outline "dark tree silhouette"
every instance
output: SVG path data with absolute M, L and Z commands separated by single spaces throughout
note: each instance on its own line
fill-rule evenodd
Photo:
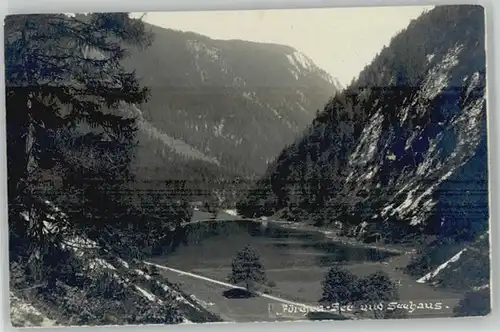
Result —
M 397 287 L 387 274 L 381 271 L 377 271 L 358 281 L 355 288 L 356 295 L 354 297 L 355 301 L 360 304 L 374 305 L 381 303 L 384 305 L 384 309 L 389 301 L 396 300 L 399 298 Z M 393 316 L 392 318 L 396 318 L 396 313 L 388 313 L 387 310 L 374 310 L 373 313 L 375 318 L 387 318 Z
M 267 277 L 259 256 L 257 252 L 249 245 L 247 245 L 238 253 L 232 263 L 232 271 L 228 278 L 229 281 L 236 284 L 244 284 L 246 291 L 250 293 L 255 283 L 262 283 L 266 281 Z
M 375 302 L 386 301 L 397 299 L 398 295 L 397 286 L 390 278 L 387 274 L 381 271 L 376 272 L 371 274 L 366 277 L 359 280 L 357 284 L 358 289 L 357 290 L 361 296 L 360 295 L 360 300 L 365 301 L 371 301 Z
M 119 64 L 127 54 L 125 45 L 144 47 L 152 41 L 141 20 L 130 19 L 127 13 L 100 13 L 70 17 L 62 14 L 16 15 L 7 17 L 5 21 L 5 60 L 8 172 L 9 217 L 11 233 L 35 239 L 42 235 L 28 233 L 34 230 L 35 214 L 33 205 L 34 189 L 40 179 L 40 172 L 58 167 L 73 175 L 72 183 L 86 178 L 82 171 L 82 164 L 76 164 L 57 142 L 63 132 L 70 132 L 75 136 L 82 124 L 95 131 L 81 139 L 82 144 L 92 145 L 100 141 L 121 153 L 105 155 L 115 167 L 107 169 L 101 168 L 92 172 L 110 180 L 127 179 L 129 162 L 136 129 L 134 116 L 126 117 L 116 114 L 115 110 L 127 103 L 139 103 L 147 100 L 148 90 L 140 86 L 133 72 L 128 72 Z M 31 250 L 31 255 L 36 255 L 37 250 Z M 21 212 L 27 217 L 20 218 Z M 41 243 L 35 240 L 31 244 Z
M 339 315 L 342 315 L 341 306 L 349 304 L 353 302 L 354 295 L 356 295 L 357 277 L 349 271 L 335 265 L 328 272 L 325 277 L 324 281 L 322 281 L 323 294 L 319 302 L 327 306 L 333 306 L 338 303 Z

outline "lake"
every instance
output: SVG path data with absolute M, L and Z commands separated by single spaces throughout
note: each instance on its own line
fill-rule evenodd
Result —
M 168 257 L 169 264 L 173 264 L 181 268 L 213 268 L 230 267 L 232 260 L 240 249 L 249 244 L 258 252 L 264 265 L 268 269 L 299 267 L 326 267 L 336 262 L 347 264 L 356 262 L 375 261 L 379 262 L 395 255 L 373 249 L 361 248 L 345 245 L 337 244 L 326 238 L 323 234 L 282 228 L 279 224 L 268 223 L 266 227 L 256 221 L 219 221 L 205 222 L 212 224 L 208 230 L 201 226 L 204 237 L 196 242 L 183 245 L 177 248 L 173 254 Z M 196 225 L 191 232 L 196 232 Z
M 399 268 L 406 264 L 408 257 L 374 249 L 336 243 L 319 232 L 311 232 L 300 230 L 283 228 L 272 222 L 268 222 L 267 227 L 258 222 L 240 220 L 236 221 L 216 221 L 202 222 L 188 225 L 182 234 L 178 234 L 177 244 L 170 254 L 149 259 L 156 263 L 180 270 L 193 273 L 221 281 L 226 281 L 231 269 L 231 264 L 238 251 L 249 244 L 258 252 L 268 277 L 275 285 L 271 287 L 264 286 L 265 291 L 282 298 L 303 303 L 315 304 L 321 296 L 321 283 L 329 267 L 337 262 L 358 276 L 365 276 L 378 270 L 386 272 L 398 285 L 401 299 L 424 302 L 435 301 L 444 301 L 449 303 L 449 308 L 430 314 L 437 316 L 448 316 L 461 295 L 442 290 L 435 289 L 427 285 L 416 283 L 414 279 L 402 273 Z M 169 278 L 173 281 L 181 284 L 185 283 L 185 292 L 194 291 L 191 284 L 196 281 L 170 274 Z M 218 295 L 211 296 L 201 285 L 197 285 L 195 295 L 205 294 L 204 301 L 220 302 Z

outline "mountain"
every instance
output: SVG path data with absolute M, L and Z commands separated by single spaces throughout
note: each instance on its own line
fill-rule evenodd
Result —
M 217 168 L 222 169 L 222 173 L 249 176 L 263 173 L 269 163 L 284 146 L 291 143 L 311 122 L 317 110 L 341 87 L 338 82 L 303 54 L 288 46 L 258 43 L 236 40 L 215 40 L 195 33 L 175 31 L 154 26 L 149 26 L 154 36 L 153 44 L 145 50 L 130 50 L 130 57 L 124 60 L 124 67 L 135 71 L 142 84 L 151 89 L 151 98 L 146 104 L 137 105 L 134 111 L 141 119 L 136 167 L 138 175 L 151 179 L 177 177 L 190 178 L 191 174 L 179 174 L 175 170 L 195 160 L 211 169 Z M 173 170 L 166 164 L 184 165 Z
M 279 215 L 285 218 L 313 222 L 317 225 L 341 224 L 344 235 L 355 236 L 365 241 L 411 242 L 422 234 L 431 242 L 409 268 L 421 276 L 434 270 L 488 230 L 488 185 L 485 82 L 486 84 L 484 9 L 479 6 L 439 6 L 414 20 L 392 40 L 360 74 L 358 79 L 331 100 L 302 137 L 286 148 L 269 168 L 266 174 L 238 206 L 239 212 L 247 216 Z M 481 245 L 479 250 L 482 264 L 489 266 L 489 245 Z M 469 286 L 489 283 L 486 274 L 481 273 Z
M 170 196 L 189 196 L 188 200 L 214 195 L 215 189 L 223 193 L 224 200 L 232 206 L 239 190 L 248 187 L 252 180 L 264 173 L 268 163 L 288 144 L 292 143 L 312 121 L 317 111 L 334 93 L 342 88 L 339 82 L 314 64 L 307 56 L 288 46 L 233 40 L 216 40 L 194 33 L 176 31 L 146 24 L 146 28 L 154 35 L 152 45 L 146 48 L 127 47 L 129 55 L 121 62 L 127 70 L 134 71 L 141 84 L 149 88 L 151 93 L 148 103 L 138 105 L 125 103 L 117 110 L 102 110 L 128 118 L 135 118 L 137 127 L 137 143 L 132 164 L 132 171 L 137 181 L 130 186 L 140 190 L 163 192 Z M 100 59 L 104 56 L 94 49 L 85 46 L 81 51 L 84 58 Z M 89 151 L 77 151 L 78 147 L 67 146 L 68 154 L 78 154 L 83 163 L 87 163 Z M 94 133 L 96 129 L 79 123 L 79 134 Z M 166 182 L 182 183 L 182 191 L 176 184 L 173 189 L 167 186 Z M 89 15 L 77 15 L 78 20 L 89 20 Z M 102 137 L 105 146 L 107 133 L 99 132 Z M 57 174 L 46 177 L 52 179 L 62 176 Z M 107 154 L 108 159 L 113 154 L 112 147 Z

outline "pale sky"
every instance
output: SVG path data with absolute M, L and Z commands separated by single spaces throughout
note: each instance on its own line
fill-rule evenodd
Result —
M 282 44 L 291 46 L 309 57 L 319 66 L 335 77 L 345 86 L 352 80 L 397 33 L 408 26 L 409 22 L 426 10 L 433 9 L 429 6 L 394 6 L 388 7 L 341 8 L 235 11 L 173 12 L 149 12 L 144 17 L 145 21 L 158 26 L 184 31 L 192 31 L 216 39 L 235 39 Z

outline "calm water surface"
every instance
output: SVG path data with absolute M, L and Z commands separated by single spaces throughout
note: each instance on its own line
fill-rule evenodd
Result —
M 190 270 L 200 268 L 219 268 L 230 267 L 233 259 L 239 250 L 249 244 L 258 252 L 266 269 L 284 269 L 292 267 L 327 267 L 335 263 L 348 264 L 364 262 L 373 262 L 386 260 L 394 255 L 374 249 L 356 247 L 335 243 L 316 232 L 307 232 L 289 229 L 284 229 L 275 224 L 269 223 L 267 228 L 256 222 L 236 221 L 226 221 L 222 222 L 214 221 L 208 225 L 194 225 L 183 235 L 184 239 L 178 247 L 171 254 L 161 257 L 165 264 L 179 269 Z

